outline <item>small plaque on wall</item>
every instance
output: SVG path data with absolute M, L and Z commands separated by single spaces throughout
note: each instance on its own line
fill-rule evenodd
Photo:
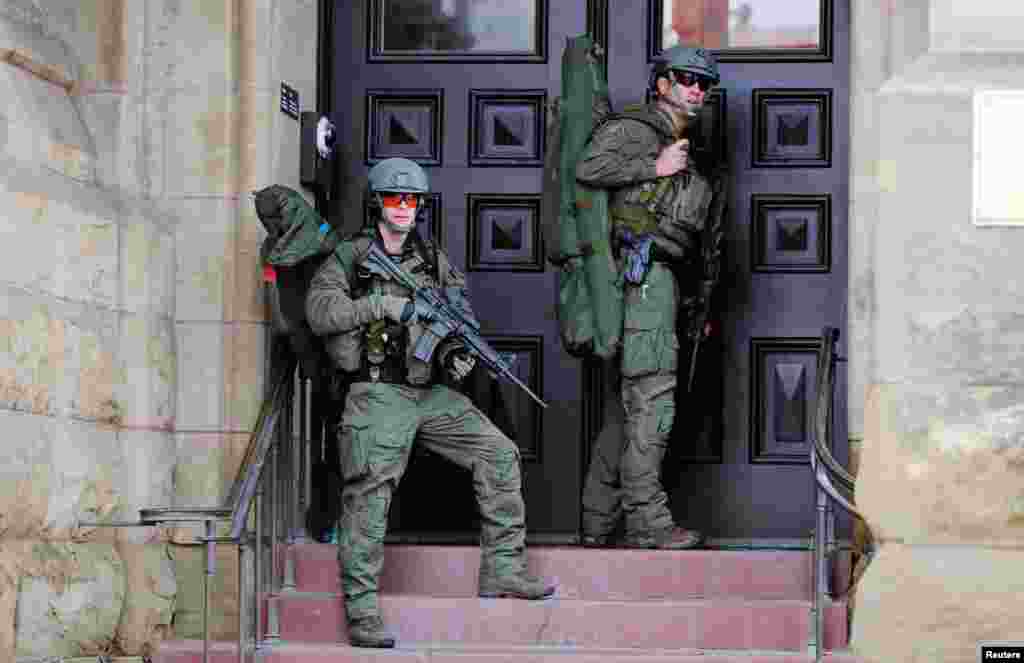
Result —
M 280 107 L 282 112 L 295 119 L 299 119 L 299 114 L 300 104 L 298 91 L 283 82 L 281 84 Z
M 1024 116 L 1024 90 L 979 90 L 974 95 L 974 118 L 972 220 L 976 226 L 1024 226 L 1024 189 L 1020 184 L 1020 157 L 1024 152 L 1024 136 L 1020 129 L 1020 118 Z

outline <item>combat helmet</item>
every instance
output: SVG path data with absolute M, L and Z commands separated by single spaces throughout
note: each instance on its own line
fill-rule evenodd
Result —
M 652 74 L 652 84 L 654 78 L 665 73 L 668 69 L 687 71 L 709 78 L 717 85 L 720 81 L 716 58 L 712 52 L 702 47 L 697 47 L 677 45 L 663 51 L 655 62 Z
M 427 175 L 419 165 L 408 159 L 395 157 L 384 160 L 374 166 L 368 174 L 368 186 L 371 194 L 383 192 L 425 194 L 429 192 L 429 185 Z

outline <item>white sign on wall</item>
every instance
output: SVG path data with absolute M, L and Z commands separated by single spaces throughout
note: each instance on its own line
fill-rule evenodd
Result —
M 1020 177 L 1024 151 L 1024 90 L 979 90 L 974 93 L 973 172 L 972 219 L 977 226 L 1024 226 L 1024 178 Z

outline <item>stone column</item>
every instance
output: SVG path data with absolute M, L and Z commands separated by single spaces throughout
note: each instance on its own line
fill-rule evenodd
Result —
M 175 498 L 180 506 L 219 505 L 232 484 L 250 439 L 263 397 L 267 329 L 258 252 L 265 233 L 256 215 L 249 192 L 277 183 L 299 189 L 299 123 L 278 109 L 282 80 L 299 91 L 301 110 L 316 110 L 317 1 L 311 0 L 155 0 L 148 5 L 149 90 L 155 110 L 152 127 L 163 139 L 166 153 L 162 195 L 178 210 L 175 326 L 177 331 L 179 384 L 176 437 L 179 462 L 175 470 Z M 195 540 L 196 529 L 178 528 L 172 549 L 180 588 L 174 623 L 175 637 L 192 638 L 201 636 L 202 552 Z M 211 610 L 213 637 L 234 640 L 237 632 L 237 560 L 235 547 L 220 546 Z
M 978 641 L 1021 638 L 1024 542 L 1024 374 L 1021 257 L 1024 253 L 1024 228 L 975 227 L 971 220 L 973 165 L 973 93 L 980 89 L 1024 89 L 1024 39 L 1018 6 L 994 0 L 922 0 L 902 3 L 855 3 L 854 97 L 859 114 L 851 139 L 855 157 L 863 145 L 876 156 L 855 159 L 852 227 L 867 228 L 863 242 L 853 239 L 851 324 L 854 328 L 854 375 L 866 388 L 863 425 L 864 440 L 856 498 L 883 545 L 861 584 L 851 646 L 876 661 L 976 661 Z M 1006 138 L 1024 144 L 1021 133 Z

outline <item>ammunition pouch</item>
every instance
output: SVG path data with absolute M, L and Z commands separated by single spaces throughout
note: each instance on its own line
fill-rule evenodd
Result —
M 646 206 L 623 204 L 609 210 L 613 228 L 617 231 L 624 230 L 635 235 L 641 235 L 653 233 L 658 228 L 658 221 L 655 212 Z

